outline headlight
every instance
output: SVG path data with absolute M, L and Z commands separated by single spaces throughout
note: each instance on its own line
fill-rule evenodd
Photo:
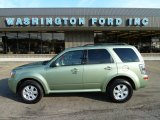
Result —
M 11 71 L 11 78 L 14 78 L 16 73 L 16 71 Z

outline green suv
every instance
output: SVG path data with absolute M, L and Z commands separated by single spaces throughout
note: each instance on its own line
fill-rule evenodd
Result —
M 65 50 L 48 61 L 38 62 L 25 65 L 16 68 L 11 71 L 11 77 L 8 81 L 9 87 L 13 92 L 19 94 L 25 103 L 36 103 L 41 100 L 44 94 L 56 93 L 87 92 L 106 92 L 110 99 L 114 102 L 122 103 L 127 101 L 131 98 L 133 91 L 146 86 L 148 78 L 146 74 L 144 61 L 141 55 L 138 51 L 134 46 L 126 45 L 120 45 L 116 44 L 112 45 L 110 44 L 108 45 L 87 45 L 79 47 L 71 48 Z

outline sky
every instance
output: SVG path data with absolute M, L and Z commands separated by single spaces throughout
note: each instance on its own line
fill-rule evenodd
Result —
M 160 8 L 160 0 L 0 0 L 0 8 L 59 8 L 57 7 L 64 8 L 64 7 L 66 8 L 70 7 L 79 8 L 85 7 L 94 8 Z

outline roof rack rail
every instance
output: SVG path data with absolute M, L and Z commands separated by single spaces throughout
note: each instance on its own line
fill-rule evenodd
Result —
M 89 46 L 98 46 L 103 45 L 101 46 L 106 45 L 129 45 L 126 43 L 97 43 L 95 44 L 88 44 L 84 45 L 84 47 Z
M 95 46 L 95 44 L 87 44 L 83 45 L 83 47 L 88 46 Z

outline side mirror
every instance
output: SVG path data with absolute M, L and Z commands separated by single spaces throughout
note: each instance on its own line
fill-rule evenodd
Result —
M 52 62 L 50 66 L 51 67 L 56 67 L 56 66 L 55 62 Z
M 59 63 L 53 62 L 52 62 L 50 66 L 51 67 L 56 67 L 60 66 Z

